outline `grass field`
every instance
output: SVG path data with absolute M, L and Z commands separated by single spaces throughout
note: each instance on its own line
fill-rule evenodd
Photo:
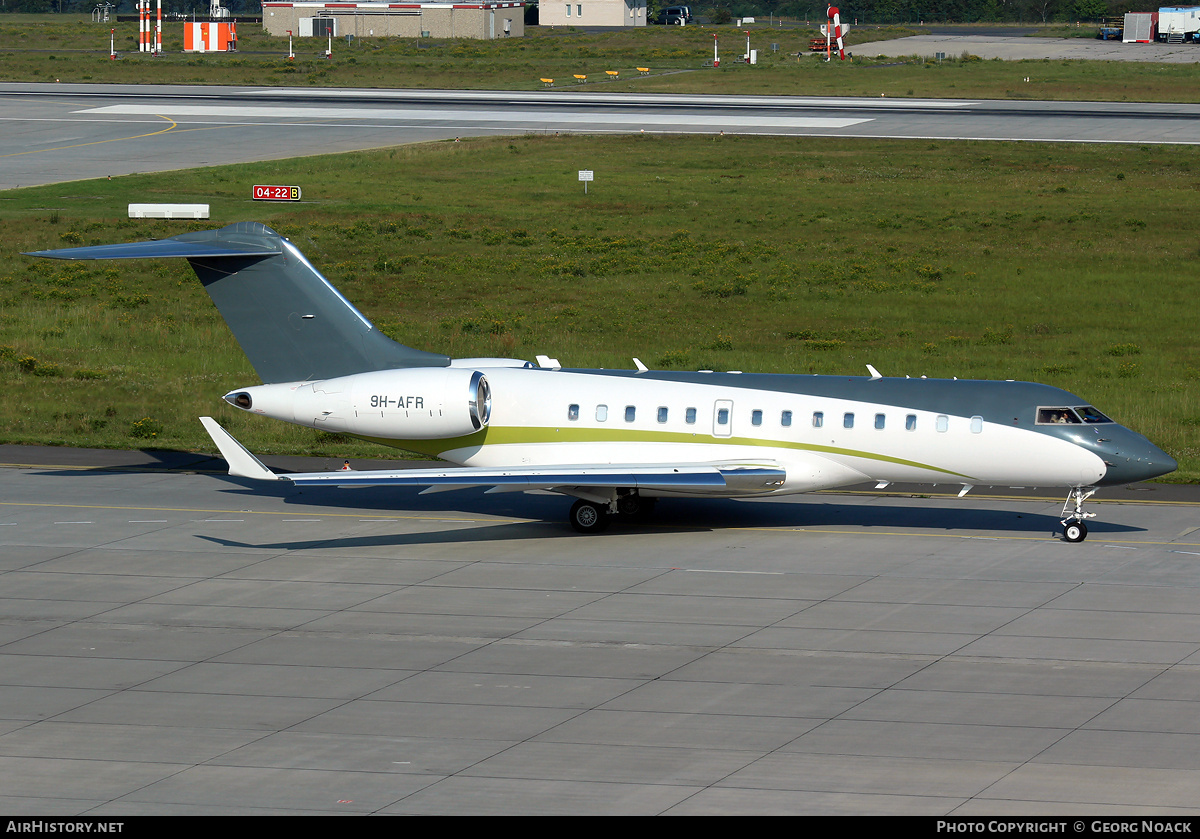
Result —
M 182 22 L 164 23 L 164 54 L 157 58 L 138 55 L 136 22 L 115 24 L 120 61 L 109 60 L 109 25 L 95 24 L 85 15 L 0 15 L 0 81 L 133 83 L 456 89 L 542 89 L 542 78 L 553 78 L 556 86 L 590 90 L 689 93 L 749 93 L 780 95 L 834 95 L 1154 101 L 1195 101 L 1200 64 L 1148 64 L 1137 62 L 1047 61 L 984 61 L 959 54 L 939 63 L 911 55 L 827 63 L 808 52 L 809 40 L 820 33 L 795 21 L 774 29 L 765 23 L 750 26 L 751 46 L 759 52 L 759 64 L 752 67 L 732 60 L 746 48 L 744 31 L 733 27 L 652 27 L 595 34 L 569 28 L 530 28 L 524 38 L 492 41 L 453 39 L 335 39 L 332 60 L 324 59 L 325 39 L 296 39 L 297 60 L 286 61 L 288 39 L 269 37 L 257 24 L 239 26 L 239 53 L 196 55 L 182 53 Z M 852 27 L 848 44 L 891 39 L 919 33 L 919 27 Z M 721 68 L 703 67 L 712 58 L 714 33 L 720 35 Z M 619 71 L 619 81 L 608 81 L 608 70 Z M 576 84 L 575 74 L 588 76 L 586 84 Z M 649 75 L 640 75 L 636 67 L 649 67 Z
M 290 236 L 345 294 L 390 335 L 408 345 L 460 355 L 555 356 L 568 366 L 632 367 L 632 354 L 659 368 L 863 374 L 869 362 L 886 374 L 1031 379 L 1065 387 L 1156 441 L 1181 462 L 1180 479 L 1200 480 L 1200 346 L 1194 325 L 1200 160 L 1191 148 L 722 137 L 536 137 L 441 143 L 310 159 L 302 206 L 251 204 L 249 185 L 283 178 L 289 164 L 273 162 L 0 192 L 0 384 L 0 440 L 81 446 L 211 449 L 195 417 L 212 412 L 254 451 L 379 456 L 384 450 L 234 413 L 219 396 L 257 380 L 190 270 L 181 262 L 62 263 L 21 257 L 19 251 L 160 237 L 245 219 L 261 220 Z M 137 199 L 211 203 L 211 224 L 123 219 L 126 202 Z M 586 197 L 575 175 L 584 165 L 597 173 Z
M 569 366 L 630 366 L 633 354 L 655 367 L 861 374 L 870 362 L 887 374 L 1032 379 L 1065 387 L 1156 441 L 1181 461 L 1178 479 L 1200 480 L 1200 353 L 1194 323 L 1198 158 L 1191 148 L 723 137 L 521 138 L 442 143 L 308 160 L 304 205 L 264 206 L 247 200 L 250 184 L 278 181 L 292 166 L 276 162 L 0 192 L 0 369 L 2 440 L 78 446 L 211 448 L 194 417 L 213 412 L 256 451 L 380 456 L 380 448 L 235 414 L 218 397 L 256 378 L 188 268 L 182 263 L 56 263 L 19 257 L 18 251 L 155 237 L 254 217 L 293 237 L 318 267 L 389 334 L 410 345 L 457 355 L 556 356 Z M 136 24 L 117 24 L 120 61 L 109 61 L 107 28 L 82 17 L 1 15 L 0 80 L 31 81 L 531 89 L 584 72 L 588 90 L 1169 101 L 1194 99 L 1197 65 L 982 61 L 963 55 L 936 65 L 917 58 L 825 63 L 806 55 L 811 28 L 751 29 L 763 63 L 705 68 L 715 31 L 728 58 L 745 47 L 740 29 L 660 27 L 595 35 L 565 28 L 506 41 L 336 41 L 332 62 L 319 57 L 324 41 L 297 41 L 298 61 L 285 61 L 286 42 L 244 25 L 238 55 L 184 56 L 179 23 L 166 27 L 166 55 L 156 59 L 136 55 Z M 211 203 L 213 221 L 197 225 L 124 219 L 130 199 Z M 851 42 L 900 37 L 915 30 L 853 30 Z M 585 166 L 598 174 L 586 198 L 574 174 Z M 622 72 L 619 82 L 591 83 L 611 68 Z

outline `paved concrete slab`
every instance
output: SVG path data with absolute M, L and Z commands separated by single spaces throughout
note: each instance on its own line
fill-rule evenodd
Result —
M 1200 811 L 1200 494 L 1189 488 L 1114 491 L 1085 543 L 1070 546 L 1054 535 L 1060 501 L 1041 497 L 936 496 L 861 491 L 754 502 L 663 502 L 656 521 L 579 537 L 562 521 L 567 502 L 556 497 L 315 491 L 254 494 L 220 476 L 192 470 L 202 459 L 10 449 L 6 454 L 59 459 L 39 468 L 0 468 L 0 806 L 12 815 L 265 814 L 781 813 L 1197 815 Z
M 892 40 L 858 44 L 851 50 L 857 56 L 902 56 L 913 55 L 933 57 L 939 52 L 954 59 L 966 53 L 986 59 L 1017 60 L 1076 60 L 1131 61 L 1165 63 L 1200 63 L 1200 46 L 1185 44 L 1170 45 L 1163 43 L 1140 44 L 1084 38 L 1008 37 L 989 35 L 929 34 Z

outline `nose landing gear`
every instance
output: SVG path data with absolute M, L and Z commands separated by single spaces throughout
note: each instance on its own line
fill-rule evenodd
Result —
M 1096 514 L 1082 511 L 1083 503 L 1096 492 L 1096 488 L 1089 488 L 1077 487 L 1072 489 L 1063 507 L 1061 523 L 1064 529 L 1064 538 L 1067 542 L 1076 543 L 1081 542 L 1086 538 L 1088 531 L 1085 520 L 1096 516 Z M 1072 502 L 1075 508 L 1072 512 Z

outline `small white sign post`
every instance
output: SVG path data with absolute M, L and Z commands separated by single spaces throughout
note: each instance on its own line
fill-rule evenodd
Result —
M 593 181 L 594 179 L 594 174 L 592 170 L 579 170 L 578 175 L 578 180 L 585 183 L 585 196 L 588 191 L 588 182 Z

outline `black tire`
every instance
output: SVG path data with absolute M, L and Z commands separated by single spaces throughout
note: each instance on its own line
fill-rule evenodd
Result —
M 1076 543 L 1084 541 L 1087 535 L 1088 531 L 1084 522 L 1077 520 L 1070 520 L 1064 527 L 1064 538 L 1067 542 Z
M 598 533 L 607 529 L 609 522 L 607 512 L 602 506 L 586 500 L 580 499 L 572 505 L 569 515 L 570 524 L 576 531 L 585 534 Z
M 632 493 L 621 497 L 617 502 L 618 514 L 639 521 L 649 519 L 653 514 L 656 499 L 651 497 L 643 497 L 636 493 Z

